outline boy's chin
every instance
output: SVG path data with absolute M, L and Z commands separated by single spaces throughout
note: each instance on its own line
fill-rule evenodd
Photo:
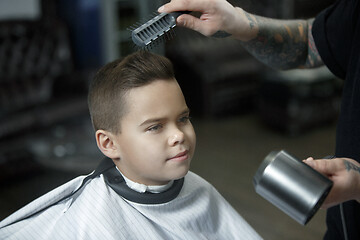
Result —
M 189 170 L 189 168 L 188 168 L 186 169 L 185 169 L 181 172 L 180 172 L 174 176 L 173 180 L 178 180 L 184 177 L 185 177 Z

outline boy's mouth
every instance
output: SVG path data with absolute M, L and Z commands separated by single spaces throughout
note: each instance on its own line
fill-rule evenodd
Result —
M 176 155 L 172 157 L 167 159 L 167 160 L 171 160 L 182 161 L 187 160 L 189 156 L 188 153 L 190 151 L 186 150 L 182 152 L 181 152 Z

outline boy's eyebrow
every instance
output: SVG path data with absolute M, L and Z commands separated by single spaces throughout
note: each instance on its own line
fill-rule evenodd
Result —
M 141 123 L 139 126 L 142 126 L 150 123 L 159 122 L 163 121 L 165 118 L 151 118 L 149 119 L 148 119 Z M 180 114 L 178 115 L 180 116 L 185 114 L 189 114 L 190 113 L 190 109 L 188 108 L 185 110 Z
M 147 124 L 156 122 L 160 122 L 166 118 L 150 118 L 152 119 L 148 119 L 143 122 L 139 125 L 140 127 Z
M 187 109 L 183 111 L 180 115 L 189 114 L 190 114 L 190 110 L 188 107 Z

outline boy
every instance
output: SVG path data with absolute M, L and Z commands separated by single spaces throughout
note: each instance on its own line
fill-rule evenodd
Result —
M 210 184 L 189 170 L 190 162 L 194 153 L 196 138 L 189 116 L 189 111 L 181 90 L 174 76 L 172 65 L 167 58 L 143 51 L 139 51 L 127 57 L 122 61 L 115 61 L 104 66 L 95 76 L 89 91 L 89 108 L 98 147 L 107 158 L 100 165 L 92 175 L 79 177 L 46 194 L 18 211 L 0 223 L 0 239 L 10 239 L 262 239 Z

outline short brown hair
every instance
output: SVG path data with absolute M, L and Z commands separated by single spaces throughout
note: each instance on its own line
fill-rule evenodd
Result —
M 174 73 L 173 66 L 169 59 L 163 56 L 146 51 L 141 50 L 129 55 L 122 60 L 116 60 L 105 65 L 96 73 L 89 87 L 88 104 L 92 122 L 95 131 L 100 129 L 109 131 L 116 134 L 120 132 L 120 121 L 126 112 L 126 93 L 133 88 L 144 86 L 156 80 L 169 80 L 175 78 Z

